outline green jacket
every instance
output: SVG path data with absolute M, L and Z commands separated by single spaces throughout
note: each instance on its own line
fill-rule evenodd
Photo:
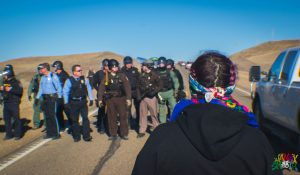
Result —
M 172 90 L 173 88 L 175 92 L 177 92 L 179 87 L 179 82 L 175 72 L 171 70 L 165 69 L 158 69 L 156 70 L 159 76 L 159 77 L 163 83 L 163 86 L 162 91 L 166 91 L 163 89 L 170 89 L 172 86 Z
M 39 85 L 40 79 L 41 81 L 41 76 L 37 73 L 35 74 L 34 75 L 31 80 L 28 88 L 28 93 L 27 91 L 28 96 L 32 96 L 30 95 L 34 94 L 34 98 L 36 96 L 38 91 Z
M 179 82 L 175 72 L 174 71 L 170 71 L 170 75 L 173 82 L 174 90 L 177 91 L 178 91 L 179 86 Z

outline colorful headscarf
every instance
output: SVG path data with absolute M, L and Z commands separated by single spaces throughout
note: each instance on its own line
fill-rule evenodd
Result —
M 204 94 L 205 100 L 205 101 L 209 103 L 212 99 L 222 99 L 227 96 L 227 97 L 230 96 L 235 88 L 235 85 L 230 86 L 226 88 L 219 87 L 215 87 L 207 88 L 198 83 L 192 76 L 193 75 L 189 75 L 189 81 L 191 90 L 196 92 Z

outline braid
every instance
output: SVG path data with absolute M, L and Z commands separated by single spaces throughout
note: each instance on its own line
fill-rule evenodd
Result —
M 214 87 L 217 87 L 218 79 L 219 81 L 219 77 L 218 74 L 219 76 L 220 65 L 216 62 L 212 64 L 215 64 L 216 67 L 215 74 Z
M 199 83 L 204 86 L 208 88 L 213 87 L 220 87 L 225 88 L 234 84 L 235 84 L 237 74 L 237 70 L 235 65 L 231 62 L 229 58 L 219 53 L 215 52 L 207 52 L 197 58 L 197 59 L 193 64 L 190 70 L 191 72 L 192 77 Z
M 238 70 L 237 69 L 237 65 L 236 65 L 231 62 L 230 71 L 230 80 L 229 85 L 231 86 L 235 84 L 237 79 Z

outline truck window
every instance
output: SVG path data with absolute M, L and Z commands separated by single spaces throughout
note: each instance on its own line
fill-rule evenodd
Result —
M 285 60 L 285 61 L 282 72 L 281 77 L 282 80 L 288 80 L 291 75 L 293 71 L 294 66 L 296 59 L 297 53 L 299 53 L 295 50 L 296 51 L 290 51 L 287 56 Z
M 276 59 L 271 68 L 269 72 L 268 80 L 270 81 L 270 80 L 274 78 L 278 79 L 280 75 L 280 73 L 282 66 L 284 58 L 286 54 L 286 52 L 282 52 Z

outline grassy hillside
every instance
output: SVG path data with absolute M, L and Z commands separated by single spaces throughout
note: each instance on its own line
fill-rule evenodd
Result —
M 238 85 L 243 88 L 245 89 L 249 89 L 250 85 L 248 81 L 248 74 L 250 66 L 257 65 L 261 65 L 262 69 L 268 71 L 274 61 L 281 51 L 285 50 L 287 48 L 293 47 L 300 46 L 300 40 L 284 40 L 282 41 L 275 41 L 263 43 L 259 45 L 249 48 L 239 52 L 232 55 L 231 58 L 233 62 L 237 64 L 239 69 L 239 80 Z

